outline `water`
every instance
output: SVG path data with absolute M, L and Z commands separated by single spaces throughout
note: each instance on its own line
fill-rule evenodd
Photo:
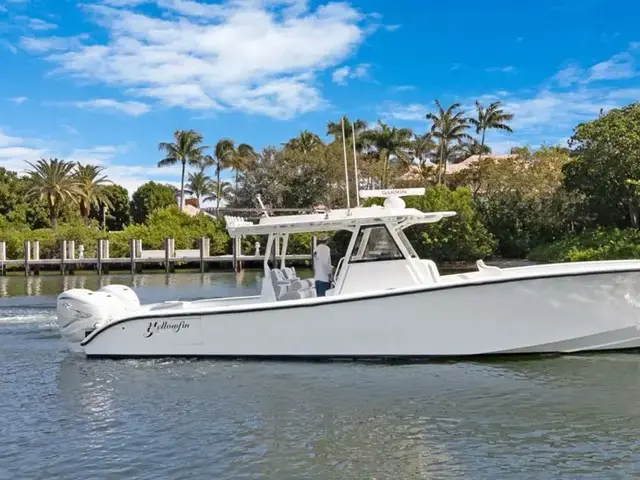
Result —
M 87 360 L 69 354 L 54 327 L 54 298 L 62 287 L 80 286 L 96 288 L 102 283 L 124 283 L 134 286 L 144 302 L 255 292 L 255 274 L 247 272 L 241 277 L 226 273 L 196 274 L 84 277 L 0 278 L 0 404 L 0 479 L 252 479 L 483 479 L 628 478 L 640 476 L 640 355 L 626 354 L 531 359 L 516 361 L 456 362 L 411 365 L 257 362 L 197 360 Z

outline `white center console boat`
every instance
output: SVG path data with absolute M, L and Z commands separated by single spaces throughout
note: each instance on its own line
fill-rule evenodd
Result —
M 227 230 L 232 237 L 247 235 L 269 235 L 260 294 L 255 296 L 140 305 L 137 295 L 127 286 L 112 285 L 96 291 L 72 289 L 58 295 L 57 324 L 72 350 L 93 357 L 197 356 L 246 357 L 292 357 L 401 358 L 530 353 L 567 353 L 606 350 L 633 349 L 640 347 L 640 261 L 631 260 L 553 264 L 501 269 L 479 262 L 477 271 L 442 276 L 433 260 L 419 258 L 404 232 L 407 227 L 436 222 L 453 216 L 456 212 L 424 212 L 406 207 L 400 196 L 422 194 L 424 189 L 361 192 L 365 196 L 386 197 L 385 205 L 328 211 L 324 213 L 262 218 L 258 223 L 227 217 Z M 313 280 L 300 279 L 286 263 L 287 242 L 290 234 L 301 232 L 324 232 L 346 230 L 352 234 L 347 250 L 336 266 L 333 286 L 325 297 L 316 297 Z M 283 243 L 278 265 L 272 257 L 276 238 Z

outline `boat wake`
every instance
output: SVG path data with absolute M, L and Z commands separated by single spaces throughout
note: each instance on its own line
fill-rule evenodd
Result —
M 57 329 L 55 321 L 55 313 L 48 309 L 45 311 L 35 311 L 32 309 L 15 309 L 0 309 L 0 332 L 7 333 L 15 333 L 15 327 L 21 331 L 28 327 L 29 331 L 34 329 L 52 331 Z

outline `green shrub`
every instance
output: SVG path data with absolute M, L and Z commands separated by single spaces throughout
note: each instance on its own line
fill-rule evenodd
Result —
M 405 230 L 406 235 L 421 258 L 427 258 L 437 261 L 461 261 L 474 260 L 491 256 L 496 248 L 496 239 L 489 233 L 478 212 L 469 189 L 461 187 L 451 190 L 445 186 L 440 185 L 435 187 L 427 189 L 424 196 L 418 197 L 408 197 L 404 199 L 407 208 L 414 208 L 424 212 L 451 211 L 456 212 L 456 216 L 445 218 L 436 223 L 412 226 Z M 382 199 L 375 199 L 373 203 L 382 204 Z
M 568 237 L 559 241 L 537 247 L 532 250 L 528 257 L 530 260 L 542 262 L 561 262 L 607 260 L 624 259 L 640 259 L 640 230 L 636 229 L 598 229 L 585 232 L 579 235 Z
M 211 255 L 228 254 L 229 238 L 221 222 L 203 214 L 192 217 L 180 211 L 177 205 L 156 211 L 150 215 L 146 224 L 136 224 L 127 226 L 123 231 L 106 233 L 97 227 L 97 222 L 93 221 L 88 227 L 82 222 L 62 223 L 55 229 L 48 228 L 31 230 L 23 226 L 13 225 L 0 216 L 0 241 L 6 241 L 8 259 L 24 258 L 24 240 L 38 240 L 40 244 L 40 258 L 60 258 L 60 248 L 62 240 L 74 240 L 77 247 L 82 244 L 85 248 L 85 257 L 92 257 L 96 255 L 97 246 L 99 238 L 110 238 L 110 256 L 113 258 L 130 256 L 130 239 L 140 239 L 144 249 L 163 249 L 165 238 L 174 237 L 176 249 L 190 249 L 197 248 L 201 237 L 209 237 Z

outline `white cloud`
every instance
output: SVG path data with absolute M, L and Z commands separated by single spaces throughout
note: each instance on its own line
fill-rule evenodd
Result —
M 125 152 L 129 149 L 125 146 L 102 145 L 88 148 L 74 148 L 69 154 L 65 156 L 65 160 L 77 163 L 97 165 L 102 165 L 107 161 L 113 159 L 116 154 Z
M 28 17 L 28 16 L 19 15 L 14 17 L 14 19 L 25 24 L 28 29 L 39 31 L 45 31 L 55 29 L 57 28 L 57 25 L 45 21 L 37 18 Z
M 558 72 L 554 75 L 553 79 L 557 82 L 559 86 L 563 87 L 567 87 L 580 81 L 584 73 L 583 69 L 579 66 L 575 64 L 571 64 Z
M 28 142 L 23 138 L 8 135 L 0 128 L 0 167 L 18 171 L 24 170 L 24 161 L 34 161 L 38 159 L 47 152 L 43 149 L 34 146 L 30 146 Z
M 349 76 L 351 70 L 349 66 L 345 66 L 337 69 L 333 71 L 332 78 L 333 82 L 339 84 L 344 85 L 346 84 L 346 80 Z
M 610 91 L 606 94 L 606 98 L 612 100 L 640 101 L 640 88 L 624 88 L 620 89 L 615 89 Z
M 0 129 L 0 147 L 5 147 L 19 145 L 23 143 L 23 139 L 19 137 L 13 137 L 6 134 Z
M 384 106 L 384 110 L 381 114 L 381 117 L 386 120 L 417 121 L 425 121 L 425 114 L 431 110 L 429 106 L 422 104 L 415 103 L 406 105 L 393 102 L 389 102 Z
M 390 87 L 390 90 L 393 91 L 397 92 L 412 91 L 417 89 L 417 87 L 413 85 L 396 85 L 398 86 L 394 86 Z
M 117 184 L 126 187 L 130 195 L 141 185 L 151 180 L 162 183 L 179 184 L 180 172 L 180 166 L 159 169 L 155 164 L 147 165 L 132 165 L 123 163 L 135 148 L 134 144 L 116 145 L 103 145 L 81 148 L 60 148 L 48 149 L 37 147 L 44 141 L 37 139 L 29 139 L 8 135 L 0 128 L 0 166 L 23 174 L 29 167 L 25 161 L 34 162 L 42 158 L 46 159 L 55 157 L 69 161 L 102 166 L 107 177 Z
M 64 51 L 77 48 L 81 45 L 81 41 L 83 37 L 59 37 L 54 36 L 50 37 L 43 37 L 39 38 L 33 37 L 20 37 L 20 45 L 23 49 L 33 53 L 46 53 L 54 51 Z
M 509 65 L 508 66 L 496 67 L 489 67 L 485 69 L 488 72 L 512 73 L 513 73 L 517 71 L 516 67 Z
M 103 0 L 104 4 L 116 7 L 132 7 L 143 4 L 144 3 L 148 3 L 149 0 Z
M 197 84 L 176 84 L 136 89 L 129 89 L 127 93 L 138 96 L 159 98 L 164 105 L 171 106 L 188 106 L 188 108 L 198 110 L 218 110 L 223 108 L 206 94 L 203 88 Z
M 368 78 L 370 69 L 370 64 L 363 63 L 355 66 L 355 67 L 344 66 L 335 70 L 332 74 L 332 79 L 334 83 L 341 85 L 345 85 L 348 83 L 348 79 L 363 79 Z
M 162 18 L 124 8 L 113 8 L 113 5 L 132 7 L 146 2 L 137 1 L 107 0 L 109 5 L 91 5 L 85 7 L 95 21 L 107 31 L 108 41 L 91 44 L 78 44 L 77 38 L 22 38 L 21 45 L 34 53 L 47 53 L 46 58 L 60 67 L 57 71 L 77 77 L 124 88 L 131 94 L 152 98 L 166 105 L 178 105 L 188 109 L 230 109 L 282 118 L 290 118 L 298 114 L 321 108 L 325 103 L 316 83 L 318 73 L 332 67 L 348 58 L 366 37 L 365 16 L 346 3 L 328 3 L 312 9 L 306 0 L 229 0 L 216 4 L 184 0 L 155 0 L 156 6 L 164 13 Z M 365 75 L 363 69 L 356 66 L 355 75 Z
M 10 99 L 10 101 L 16 104 L 20 104 L 24 103 L 27 99 L 27 97 L 21 96 L 17 97 L 14 97 Z
M 625 79 L 630 78 L 636 75 L 635 66 L 635 60 L 633 56 L 627 52 L 623 52 L 612 57 L 608 60 L 597 64 L 591 67 L 588 81 Z
M 135 117 L 140 116 L 150 111 L 151 107 L 145 103 L 134 101 L 119 101 L 112 99 L 101 98 L 84 101 L 70 102 L 69 104 L 82 109 L 93 110 L 112 110 L 122 112 Z

